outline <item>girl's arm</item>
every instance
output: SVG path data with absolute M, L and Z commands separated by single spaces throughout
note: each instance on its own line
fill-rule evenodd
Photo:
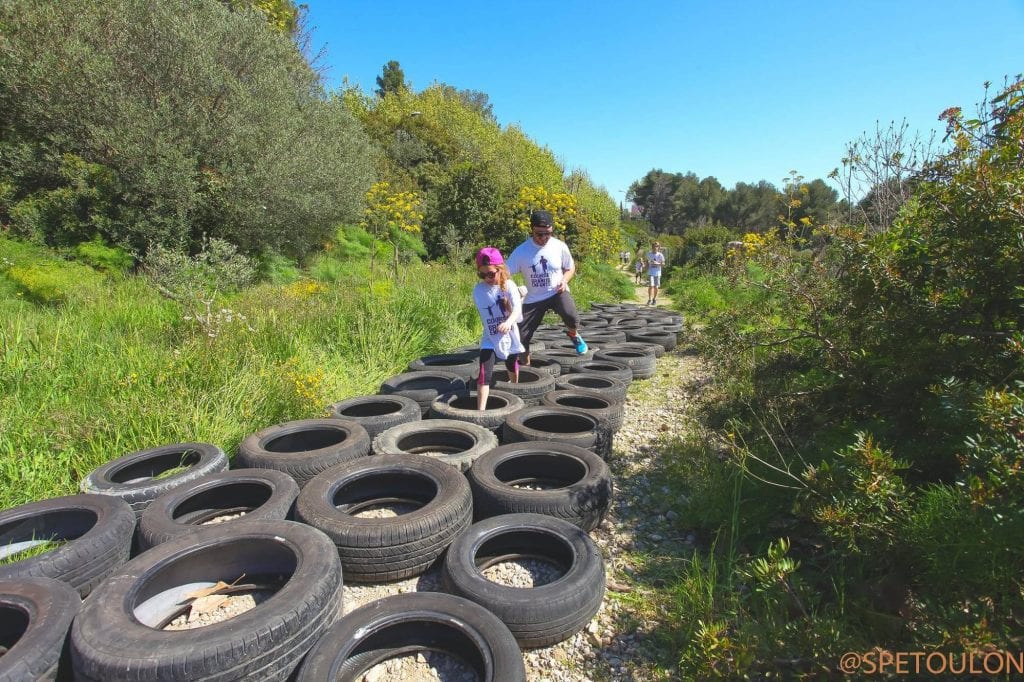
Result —
M 506 285 L 504 291 L 509 300 L 512 309 L 503 322 L 498 327 L 498 331 L 502 333 L 508 333 L 521 317 L 522 311 L 522 299 L 514 282 L 509 281 Z
M 516 323 L 522 318 L 522 302 L 523 300 L 519 288 L 513 283 L 511 283 L 509 294 L 512 305 L 512 310 L 508 319 L 509 319 Z

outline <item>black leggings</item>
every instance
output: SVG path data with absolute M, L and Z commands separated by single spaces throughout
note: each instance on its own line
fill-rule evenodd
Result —
M 477 381 L 478 386 L 487 385 L 492 388 L 495 386 L 494 368 L 496 355 L 493 349 L 480 349 L 480 369 Z M 510 379 L 518 370 L 518 354 L 510 354 L 504 361 Z
M 579 327 L 579 316 L 572 296 L 568 292 L 564 291 L 541 301 L 530 304 L 524 304 L 522 312 L 523 318 L 519 325 L 521 339 L 525 349 L 525 353 L 529 355 L 530 343 L 535 332 L 540 325 L 546 312 L 552 310 L 561 317 L 567 328 L 575 330 Z

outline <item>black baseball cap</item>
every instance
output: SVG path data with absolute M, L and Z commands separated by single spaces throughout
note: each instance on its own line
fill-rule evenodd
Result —
M 545 227 L 549 228 L 553 227 L 553 220 L 550 212 L 542 210 L 535 210 L 531 213 L 530 222 L 531 227 Z

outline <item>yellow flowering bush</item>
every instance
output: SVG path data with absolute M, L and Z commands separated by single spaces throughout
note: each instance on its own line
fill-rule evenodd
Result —
M 420 233 L 423 216 L 422 210 L 422 198 L 418 192 L 410 191 L 393 191 L 389 182 L 378 182 L 371 186 L 366 195 L 366 208 L 360 225 L 372 234 L 386 239 L 389 231 L 403 231 L 411 233 Z
M 371 186 L 365 197 L 366 205 L 360 225 L 371 235 L 372 239 L 370 268 L 372 273 L 377 248 L 376 244 L 379 239 L 391 244 L 394 256 L 393 262 L 395 279 L 398 280 L 398 267 L 400 243 L 403 233 L 416 234 L 420 233 L 423 219 L 423 199 L 419 192 L 394 190 L 389 182 L 383 181 Z
M 533 210 L 545 210 L 551 213 L 556 231 L 566 230 L 578 220 L 579 214 L 577 201 L 572 195 L 562 192 L 552 192 L 541 186 L 521 188 L 512 208 L 516 225 L 526 234 L 530 229 L 530 215 Z
M 327 287 L 320 283 L 310 280 L 299 280 L 283 287 L 283 291 L 285 295 L 296 299 L 303 300 L 327 291 Z
M 283 374 L 286 385 L 301 411 L 312 414 L 319 410 L 325 402 L 324 391 L 325 372 L 321 369 L 307 371 L 300 367 L 297 359 L 293 357 L 284 363 Z
M 765 252 L 775 245 L 779 243 L 779 235 L 777 230 L 774 229 L 764 233 L 754 233 L 752 232 L 744 234 L 742 241 L 743 241 L 745 253 L 752 257 Z

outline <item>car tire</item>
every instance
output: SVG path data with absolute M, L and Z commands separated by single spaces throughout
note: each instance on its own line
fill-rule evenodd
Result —
M 601 553 L 586 532 L 566 521 L 538 514 L 507 514 L 475 523 L 454 541 L 446 554 L 443 576 L 448 591 L 468 599 L 491 611 L 507 625 L 521 646 L 525 648 L 545 647 L 563 641 L 582 629 L 598 611 L 604 596 L 605 574 Z M 509 587 L 488 580 L 481 572 L 491 565 L 519 557 L 524 558 L 540 558 L 563 568 L 562 576 L 550 583 L 530 588 Z
M 573 368 L 572 373 L 578 373 L 593 374 L 599 376 L 607 377 L 621 381 L 627 386 L 633 381 L 633 372 L 627 365 L 616 362 L 608 362 L 593 361 L 580 364 Z
M 608 350 L 598 352 L 595 356 L 595 360 L 617 362 L 627 365 L 632 370 L 634 379 L 644 379 L 653 376 L 656 366 L 656 360 L 654 356 L 638 349 L 626 349 L 617 346 Z
M 493 432 L 479 425 L 448 419 L 431 419 L 396 426 L 378 435 L 373 442 L 373 452 L 378 455 L 425 455 L 454 467 L 460 471 L 465 471 L 480 455 L 498 446 L 498 438 Z
M 501 446 L 479 458 L 466 474 L 473 493 L 474 519 L 478 521 L 498 515 L 516 513 L 536 513 L 563 519 L 589 532 L 598 526 L 609 508 L 613 492 L 612 477 L 608 465 L 595 453 L 575 446 L 552 442 L 536 441 L 529 443 L 518 443 Z M 524 487 L 537 484 L 547 485 L 542 489 Z
M 301 492 L 296 503 L 296 518 L 325 533 L 335 545 L 349 582 L 387 582 L 418 575 L 427 569 L 472 519 L 472 497 L 468 482 L 455 468 L 429 458 L 412 455 L 380 455 L 340 465 L 324 472 L 312 480 Z M 356 515 L 361 511 L 379 504 L 401 502 L 419 505 L 414 511 L 394 517 L 382 518 L 364 518 Z
M 228 457 L 220 447 L 206 443 L 176 443 L 142 450 L 125 455 L 98 467 L 83 478 L 80 484 L 80 492 L 118 497 L 129 503 L 138 518 L 153 500 L 168 491 L 209 474 L 227 470 L 229 465 Z M 160 475 L 180 466 L 188 467 L 182 471 L 160 479 Z
M 291 521 L 255 521 L 230 528 L 215 528 L 166 542 L 136 557 L 96 589 L 95 598 L 86 601 L 71 627 L 71 658 L 76 680 L 87 682 L 124 682 L 141 680 L 240 681 L 281 681 L 288 680 L 306 653 L 335 620 L 341 611 L 342 577 L 340 562 L 332 542 L 318 530 Z M 194 629 L 164 632 L 163 627 L 184 609 L 179 605 L 198 590 L 223 582 L 232 584 L 242 576 L 251 583 L 279 586 L 268 599 L 231 619 Z
M 364 427 L 370 440 L 383 431 L 399 424 L 419 420 L 423 417 L 420 406 L 414 399 L 401 395 L 377 395 L 353 397 L 330 405 L 328 409 L 330 417 L 352 420 Z
M 464 598 L 439 592 L 397 594 L 374 601 L 348 614 L 334 625 L 308 654 L 297 677 L 297 682 L 360 682 L 370 668 L 390 658 L 418 651 L 441 651 L 457 657 L 474 668 L 474 679 L 483 682 L 526 682 L 525 667 L 520 649 L 508 627 L 496 616 L 484 608 Z
M 85 597 L 110 574 L 128 560 L 136 521 L 135 515 L 128 502 L 118 497 L 103 495 L 76 495 L 49 499 L 0 511 L 0 555 L 6 556 L 49 539 L 58 539 L 65 542 L 49 552 L 0 566 L 0 579 L 43 577 L 60 580 L 67 583 Z
M 455 373 L 467 381 L 476 377 L 479 371 L 479 350 L 457 353 L 430 355 L 422 357 L 409 363 L 408 372 L 431 372 L 437 370 Z
M 602 438 L 601 428 L 596 418 L 583 411 L 570 408 L 538 405 L 520 410 L 510 415 L 503 428 L 503 437 L 505 444 L 518 442 L 547 441 L 558 442 L 585 448 L 601 454 L 606 445 Z
M 178 537 L 194 534 L 208 528 L 203 524 L 219 516 L 244 512 L 244 516 L 223 522 L 232 526 L 237 523 L 258 520 L 286 520 L 290 515 L 300 487 L 287 473 L 269 469 L 237 469 L 212 475 L 171 491 L 156 499 L 143 514 L 138 529 L 140 548 L 145 550 Z
M 459 390 L 466 390 L 468 381 L 456 373 L 440 370 L 408 372 L 388 378 L 381 385 L 379 393 L 386 395 L 394 394 L 403 395 L 412 399 L 419 404 L 422 417 L 428 413 L 432 401 L 440 394 Z
M 57 679 L 60 670 L 66 668 L 66 640 L 72 622 L 82 603 L 79 595 L 69 584 L 48 578 L 22 578 L 0 581 L 0 646 L 4 651 L 0 659 L 0 682 L 12 682 L 33 681 L 50 682 Z
M 560 389 L 546 393 L 541 404 L 553 407 L 568 407 L 583 410 L 594 416 L 602 426 L 606 427 L 612 433 L 618 432 L 622 428 L 624 417 L 625 405 L 600 392 L 583 389 Z
M 556 390 L 571 390 L 582 389 L 596 391 L 608 397 L 617 402 L 625 402 L 628 389 L 628 385 L 620 380 L 590 372 L 573 373 L 560 377 L 556 382 Z
M 241 468 L 271 469 L 284 472 L 292 477 L 301 488 L 317 474 L 336 464 L 368 455 L 370 450 L 370 439 L 365 429 L 355 421 L 334 418 L 290 421 L 266 428 L 248 436 L 241 441 L 235 463 Z
M 478 392 L 466 390 L 440 395 L 433 402 L 428 416 L 433 419 L 452 419 L 482 426 L 498 434 L 508 415 L 526 405 L 519 396 L 501 390 L 490 390 L 484 411 L 476 409 Z
M 532 368 L 528 366 L 519 366 L 518 382 L 512 383 L 509 379 L 509 372 L 504 368 L 494 370 L 495 389 L 518 396 L 526 406 L 538 404 L 545 393 L 554 388 L 555 380 L 554 376 L 549 372 Z

